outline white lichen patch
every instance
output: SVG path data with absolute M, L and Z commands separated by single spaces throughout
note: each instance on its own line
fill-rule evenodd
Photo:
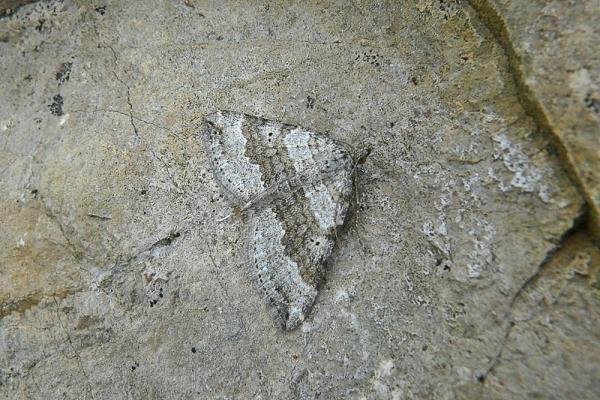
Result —
M 23 236 L 18 238 L 17 241 L 17 247 L 19 248 L 24 248 L 26 243 L 24 237 L 28 235 L 27 234 L 26 232 Z
M 391 390 L 390 385 L 389 379 L 392 375 L 393 370 L 395 367 L 394 361 L 390 359 L 380 361 L 378 367 L 375 371 L 372 381 L 372 385 L 375 392 L 379 398 L 389 398 Z
M 70 116 L 70 114 L 68 113 L 64 115 L 59 119 L 59 121 L 58 125 L 61 126 L 62 126 L 69 120 Z
M 537 167 L 534 161 L 526 154 L 521 145 L 509 139 L 507 135 L 503 134 L 497 134 L 492 137 L 497 144 L 497 157 L 502 159 L 504 165 L 513 175 L 508 184 L 500 179 L 499 188 L 503 191 L 508 191 L 511 187 L 516 188 L 529 193 L 537 193 L 541 200 L 546 203 L 551 201 L 550 189 L 546 184 L 544 180 L 545 176 L 543 169 Z
M 475 220 L 475 227 L 469 231 L 471 238 L 471 242 L 473 247 L 470 253 L 468 253 L 469 262 L 467 265 L 467 273 L 470 278 L 479 278 L 486 267 L 492 264 L 493 258 L 492 245 L 496 232 L 492 225 L 485 219 L 481 218 Z
M 420 180 L 424 180 L 432 187 L 437 188 L 436 198 L 433 203 L 432 214 L 421 222 L 420 231 L 432 246 L 428 251 L 430 269 L 424 269 L 424 275 L 428 275 L 427 271 L 435 271 L 436 275 L 450 273 L 452 277 L 460 281 L 466 281 L 472 279 L 481 279 L 489 273 L 494 262 L 494 244 L 496 236 L 496 229 L 489 221 L 480 216 L 475 216 L 471 210 L 481 207 L 487 195 L 489 184 L 499 181 L 494 172 L 490 167 L 490 176 L 475 171 L 462 175 L 453 174 L 435 164 L 421 168 L 414 176 Z
M 586 68 L 581 68 L 573 72 L 568 73 L 568 83 L 571 89 L 582 99 L 590 92 L 598 91 L 599 89 L 598 85 L 590 75 L 590 71 Z

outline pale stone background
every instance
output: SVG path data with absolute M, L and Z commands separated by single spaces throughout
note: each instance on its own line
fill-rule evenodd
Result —
M 600 390 L 599 251 L 592 241 L 598 182 L 587 178 L 588 165 L 597 165 L 598 85 L 597 1 L 581 1 L 586 12 L 547 31 L 544 15 L 570 19 L 570 3 L 555 1 L 520 2 L 521 8 L 498 1 L 281 2 L 119 1 L 93 2 L 64 0 L 28 4 L 0 19 L 0 223 L 0 397 L 8 399 L 353 398 L 357 399 L 452 398 L 594 398 Z M 373 143 L 374 151 L 357 173 L 356 205 L 329 264 L 328 274 L 308 321 L 290 334 L 278 331 L 243 268 L 244 223 L 239 219 L 221 220 L 232 212 L 215 183 L 197 133 L 203 116 L 220 107 L 312 128 L 358 147 Z M 564 138 L 587 140 L 587 156 Z M 574 52 L 573 42 L 590 49 Z

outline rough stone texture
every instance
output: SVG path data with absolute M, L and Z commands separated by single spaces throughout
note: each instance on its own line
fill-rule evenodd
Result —
M 509 331 L 497 362 L 493 364 L 493 377 L 486 382 L 483 392 L 492 394 L 496 398 L 510 398 L 527 396 L 531 398 L 589 398 L 600 392 L 600 354 L 598 347 L 600 336 L 598 325 L 600 318 L 600 252 L 584 233 L 577 233 L 566 239 L 563 245 L 515 300 L 510 319 L 515 323 Z
M 8 15 L 12 13 L 21 6 L 30 3 L 34 2 L 36 0 L 0 0 L 0 17 L 4 14 Z
M 554 136 L 556 148 L 560 151 L 586 198 L 590 209 L 589 226 L 596 235 L 596 239 L 600 241 L 600 40 L 600 3 L 596 0 L 575 1 L 547 0 L 520 1 L 502 0 L 472 0 L 473 4 L 507 50 L 519 91 L 526 107 L 539 125 Z
M 582 237 L 564 238 L 582 212 L 585 203 L 563 170 L 560 160 L 522 106 L 502 47 L 467 3 L 422 1 L 409 2 L 229 5 L 188 2 L 42 2 L 21 7 L 15 14 L 0 20 L 0 180 L 0 288 L 0 397 L 9 399 L 220 398 L 501 398 L 531 394 L 592 399 L 598 390 L 598 254 Z M 202 117 L 218 108 L 239 111 L 324 132 L 357 148 L 372 143 L 374 150 L 357 172 L 356 204 L 347 231 L 341 234 L 311 316 L 299 329 L 284 334 L 276 328 L 248 277 L 243 256 L 244 224 L 232 214 L 217 187 L 198 136 Z

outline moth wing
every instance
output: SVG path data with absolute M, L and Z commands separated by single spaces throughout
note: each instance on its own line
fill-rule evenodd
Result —
M 207 154 L 210 160 L 215 178 L 225 191 L 229 198 L 239 205 L 245 204 L 265 190 L 259 166 L 246 156 L 246 150 L 248 141 L 243 131 L 246 117 L 244 114 L 218 111 L 205 117 L 201 133 L 203 143 Z
M 315 132 L 299 127 L 279 123 L 235 112 L 221 111 L 206 116 L 202 136 L 207 153 L 210 157 L 216 179 L 235 202 L 246 207 L 251 215 L 247 237 L 247 252 L 254 280 L 270 303 L 274 306 L 275 317 L 281 327 L 288 330 L 295 328 L 303 321 L 313 305 L 326 261 L 334 246 L 337 228 L 344 222 L 352 189 L 352 175 L 354 164 L 349 152 L 343 145 Z
M 352 168 L 340 164 L 334 174 L 316 175 L 290 185 L 284 190 L 278 191 L 267 206 L 255 209 L 248 226 L 247 251 L 252 276 L 263 295 L 274 308 L 275 319 L 283 329 L 290 330 L 298 326 L 310 312 L 318 291 L 318 286 L 325 272 L 325 264 L 333 249 L 337 230 L 344 222 L 348 207 L 352 190 Z

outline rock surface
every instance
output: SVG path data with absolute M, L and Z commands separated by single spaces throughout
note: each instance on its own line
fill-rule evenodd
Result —
M 598 389 L 598 251 L 579 229 L 585 203 L 550 143 L 523 106 L 503 49 L 472 7 L 463 2 L 421 1 L 372 3 L 227 5 L 191 2 L 112 2 L 93 5 L 80 1 L 49 1 L 27 5 L 0 21 L 0 163 L 0 219 L 4 228 L 0 233 L 0 398 L 10 399 L 217 398 L 504 398 L 530 395 L 593 398 Z M 279 332 L 248 277 L 243 256 L 246 223 L 238 218 L 222 219 L 233 212 L 215 183 L 197 132 L 203 117 L 219 107 L 313 128 L 359 148 L 371 144 L 374 150 L 356 175 L 356 203 L 346 231 L 340 236 L 312 314 L 298 330 Z
M 35 1 L 37 0 L 0 0 L 0 16 L 12 14 L 14 12 L 21 6 Z
M 597 39 L 600 35 L 600 4 L 596 1 L 579 1 L 566 3 L 559 0 L 512 1 L 508 0 L 473 0 L 473 4 L 507 50 L 512 69 L 523 103 L 538 125 L 554 137 L 555 146 L 561 153 L 566 165 L 571 171 L 589 205 L 590 213 L 589 227 L 600 241 L 600 46 Z

